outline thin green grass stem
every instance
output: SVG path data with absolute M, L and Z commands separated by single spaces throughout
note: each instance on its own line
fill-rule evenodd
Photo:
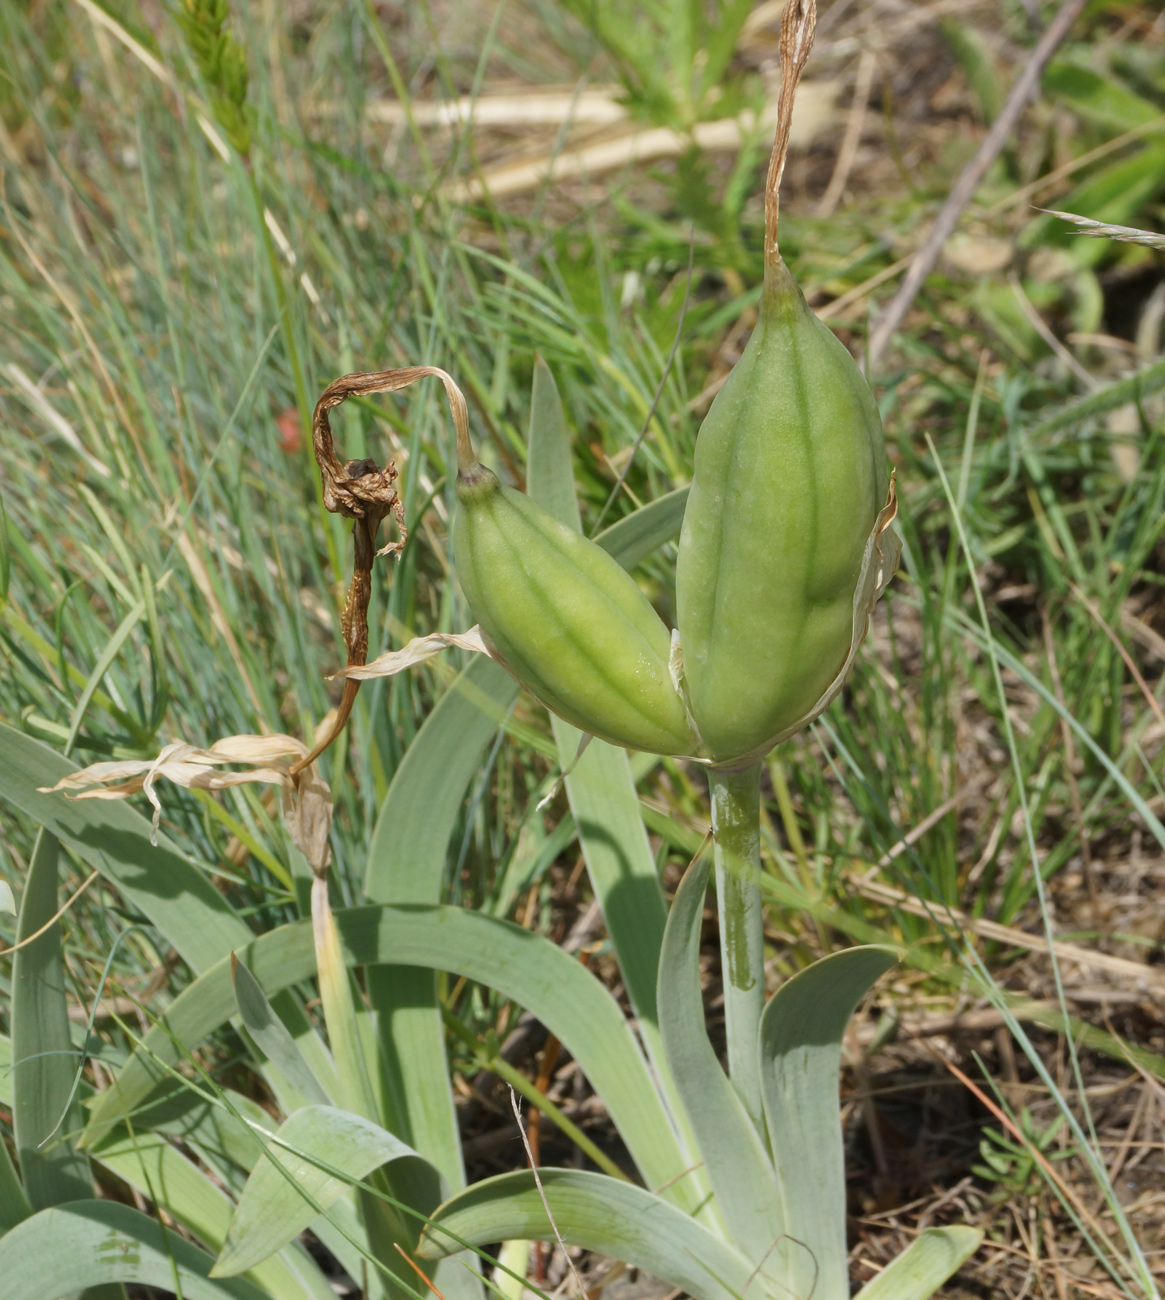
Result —
M 720 936 L 729 1072 L 733 1086 L 759 1134 L 764 1134 L 764 1126 L 758 1052 L 759 1025 L 765 997 L 762 906 L 759 881 L 760 857 L 759 788 L 760 763 L 739 772 L 709 771 L 715 872 L 720 923 Z

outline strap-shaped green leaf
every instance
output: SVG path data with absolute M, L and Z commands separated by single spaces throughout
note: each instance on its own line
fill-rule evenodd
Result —
M 656 995 L 658 958 L 667 911 L 640 812 L 626 752 L 595 739 L 579 757 L 580 730 L 552 715 L 552 722 L 567 792 L 592 886 L 599 901 L 634 1010 L 648 1036 L 648 1050 L 658 1045 Z M 528 494 L 561 523 L 577 531 L 581 529 L 569 439 L 559 395 L 549 368 L 540 360 L 536 362 L 529 443 Z
M 546 508 L 561 522 L 577 531 L 582 528 L 574 479 L 570 440 L 560 395 L 551 370 L 541 358 L 536 358 L 532 385 L 527 467 L 527 491 L 530 497 Z
M 450 906 L 355 907 L 335 914 L 348 965 L 371 966 L 390 958 L 403 964 L 446 970 L 499 990 L 538 1017 L 567 1047 L 604 1101 L 647 1182 L 656 1188 L 677 1178 L 687 1169 L 665 1110 L 656 1093 L 645 1062 L 616 1000 L 590 972 L 547 940 L 510 923 Z M 185 988 L 118 1074 L 116 1085 L 101 1094 L 90 1120 L 85 1141 L 93 1141 L 142 1103 L 167 1076 L 166 1069 L 227 1021 L 236 1009 L 228 958 Z M 315 973 L 310 922 L 294 922 L 256 939 L 241 955 L 267 997 Z M 687 1199 L 672 1186 L 668 1199 Z
M 0 1235 L 2 1235 L 24 1219 L 30 1216 L 33 1212 L 10 1155 L 6 1143 L 0 1141 Z
M 698 964 L 701 921 L 711 859 L 704 854 L 690 866 L 674 898 L 665 931 L 659 966 L 659 1003 L 664 1051 L 731 1237 L 741 1251 L 756 1263 L 777 1258 L 784 1229 L 776 1182 L 767 1151 L 720 1064 L 706 1032 Z
M 598 898 L 626 988 L 650 1049 L 658 1044 L 658 1014 L 656 992 L 659 957 L 666 917 L 666 908 L 632 778 L 627 752 L 597 739 L 591 741 L 576 762 L 582 732 L 557 717 L 551 717 L 561 766 L 569 772 L 564 782 L 592 886 Z
M 678 1096 L 668 1070 L 660 1039 L 656 986 L 666 907 L 640 811 L 627 753 L 596 738 L 579 754 L 583 732 L 552 714 L 551 720 L 570 806 L 592 887 L 599 903 L 646 1049 L 674 1114 L 679 1112 Z M 569 438 L 559 397 L 550 370 L 540 361 L 536 364 L 529 444 L 528 494 L 566 526 L 581 530 Z M 690 1209 L 707 1203 L 707 1183 L 701 1171 L 695 1171 L 680 1188 Z M 680 1138 L 691 1166 L 694 1140 L 680 1116 Z M 631 550 L 644 533 L 616 537 Z
M 689 487 L 683 487 L 647 503 L 598 534 L 594 539 L 626 568 L 633 569 L 663 544 L 679 534 L 689 491 Z
M 367 899 L 374 902 L 435 904 L 441 901 L 448 845 L 464 801 L 466 788 L 479 768 L 483 751 L 517 696 L 518 684 L 494 661 L 479 655 L 463 670 L 426 719 L 402 758 L 381 808 L 369 852 L 366 880 Z M 379 1057 L 384 1113 L 396 1132 L 431 1159 L 454 1188 L 465 1185 L 434 972 L 395 964 L 369 968 L 367 975 L 369 1002 L 393 1048 Z
M 236 1197 L 240 1195 L 247 1176 L 264 1148 L 256 1133 L 270 1128 L 271 1118 L 255 1101 L 229 1089 L 222 1089 L 223 1101 L 211 1101 L 180 1081 L 172 1080 L 156 1098 L 133 1114 L 135 1130 L 154 1132 L 178 1139 L 211 1168 Z M 360 1276 L 363 1258 L 353 1241 L 367 1246 L 366 1234 L 357 1216 L 354 1201 L 346 1200 L 333 1203 L 328 1220 L 318 1219 L 313 1230 L 351 1276 Z M 0 1075 L 2 1079 L 4 1040 L 0 1038 Z
M 762 1300 L 767 1276 L 721 1239 L 669 1203 L 647 1191 L 596 1173 L 554 1168 L 540 1169 L 541 1194 L 530 1170 L 484 1179 L 439 1208 L 423 1235 L 417 1254 L 430 1259 L 459 1249 L 459 1240 L 477 1246 L 508 1239 L 555 1240 L 555 1225 L 566 1242 L 626 1262 L 702 1300 Z M 542 1195 L 554 1221 L 548 1219 Z
M 780 1193 L 784 1227 L 790 1246 L 782 1253 L 788 1272 L 783 1282 L 792 1295 L 813 1295 L 816 1300 L 849 1300 L 845 1227 L 846 1202 L 839 1097 L 840 1042 L 854 1009 L 879 976 L 896 964 L 900 955 L 892 948 L 871 946 L 843 950 L 820 959 L 784 983 L 767 1005 L 761 1019 L 760 1066 L 766 1119 Z
M 123 1128 L 106 1139 L 94 1154 L 94 1159 L 170 1213 L 205 1246 L 216 1251 L 223 1246 L 235 1207 L 231 1199 L 193 1163 L 157 1134 L 136 1130 L 132 1135 Z M 302 1248 L 290 1245 L 284 1251 L 258 1263 L 250 1271 L 252 1281 L 280 1300 L 328 1300 L 332 1293 L 326 1279 Z
M 13 1126 L 25 1191 L 33 1210 L 92 1196 L 93 1188 L 86 1157 L 73 1146 L 72 1134 L 82 1123 L 73 1085 L 82 1061 L 71 1040 L 67 1011 L 60 925 L 55 922 L 33 942 L 17 951 L 13 960 L 12 997 L 12 1058 Z M 17 931 L 18 942 L 27 939 L 52 919 L 58 908 L 58 840 L 43 829 L 38 833 L 25 884 Z
M 177 1284 L 186 1300 L 271 1300 L 267 1294 L 249 1280 L 238 1278 L 215 1280 L 208 1277 L 213 1259 L 176 1233 L 132 1208 L 112 1201 L 84 1200 L 45 1210 L 24 1221 L 0 1240 L 0 1275 L 4 1280 L 4 1300 L 60 1300 L 84 1288 L 113 1283 L 138 1283 L 172 1292 Z
M 361 1116 L 329 1106 L 307 1106 L 295 1113 L 281 1125 L 248 1178 L 211 1275 L 230 1276 L 248 1271 L 284 1247 L 352 1186 L 385 1164 L 404 1159 L 420 1160 L 414 1150 L 378 1125 Z
M 299 1094 L 299 1104 L 328 1105 L 331 1100 L 305 1059 L 285 1025 L 276 1015 L 263 991 L 242 961 L 232 952 L 231 969 L 236 1001 L 243 1026 L 263 1054 L 278 1069 L 292 1089 Z
M 854 1300 L 927 1300 L 978 1249 L 984 1234 L 978 1229 L 966 1226 L 951 1226 L 927 1229 L 874 1279 L 858 1292 Z

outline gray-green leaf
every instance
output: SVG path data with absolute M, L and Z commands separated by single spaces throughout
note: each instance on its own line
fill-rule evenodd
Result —
M 597 1173 L 553 1168 L 538 1171 L 554 1225 L 550 1223 L 531 1170 L 507 1174 L 481 1181 L 440 1207 L 423 1235 L 417 1253 L 423 1258 L 438 1258 L 461 1249 L 461 1243 L 480 1245 L 514 1238 L 555 1241 L 555 1224 L 565 1241 L 629 1263 L 701 1300 L 760 1300 L 765 1295 L 764 1278 L 744 1257 L 689 1216 L 648 1191 Z
M 270 1300 L 266 1293 L 246 1279 L 210 1280 L 211 1257 L 180 1236 L 134 1209 L 112 1201 L 77 1201 L 34 1214 L 0 1239 L 0 1277 L 4 1278 L 5 1300 L 59 1300 L 86 1288 L 109 1283 L 134 1282 L 172 1292 L 178 1285 L 185 1300 Z
M 848 1296 L 844 1165 L 839 1099 L 840 1042 L 852 1012 L 876 979 L 900 959 L 895 949 L 871 946 L 843 950 L 817 961 L 787 981 L 768 1003 L 762 1016 L 759 1049 L 765 1114 L 781 1198 L 785 1231 L 795 1246 L 782 1255 L 788 1271 L 782 1283 L 792 1295 L 813 1295 L 819 1300 L 845 1300 Z
M 926 1300 L 975 1252 L 982 1240 L 983 1232 L 965 1225 L 927 1229 L 876 1277 L 859 1292 L 855 1300 Z
M 353 1185 L 389 1161 L 418 1157 L 412 1149 L 378 1125 L 358 1115 L 329 1106 L 308 1106 L 298 1111 L 282 1124 L 250 1175 L 230 1223 L 225 1241 L 211 1274 L 218 1278 L 246 1272 L 285 1246 Z

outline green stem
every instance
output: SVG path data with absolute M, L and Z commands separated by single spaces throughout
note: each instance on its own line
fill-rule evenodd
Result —
M 732 1084 L 759 1133 L 764 1134 L 758 1052 L 759 1026 L 765 998 L 762 907 L 759 882 L 759 791 L 760 763 L 739 772 L 709 771 L 722 964 L 729 1072 Z

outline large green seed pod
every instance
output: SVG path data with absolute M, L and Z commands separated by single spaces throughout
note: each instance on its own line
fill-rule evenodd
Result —
M 714 764 L 744 767 L 817 716 L 842 687 L 867 627 L 870 609 L 895 569 L 899 544 L 889 525 L 895 511 L 893 487 L 886 470 L 881 423 L 872 395 L 849 352 L 812 312 L 777 249 L 779 194 L 796 87 L 811 48 L 816 15 L 814 0 L 789 0 L 781 28 L 782 83 L 765 199 L 765 281 L 756 326 L 743 355 L 715 400 L 698 435 L 693 479 L 682 528 L 677 569 L 677 612 L 690 712 Z
M 454 530 L 454 558 L 458 577 L 491 653 L 544 705 L 579 728 L 619 746 L 668 755 L 695 755 L 699 747 L 671 674 L 671 635 L 631 576 L 601 547 L 566 526 L 524 494 L 501 485 L 496 476 L 473 458 L 464 444 L 457 486 L 460 507 Z
M 869 606 L 886 567 L 875 538 L 882 543 L 889 486 L 880 420 L 871 393 L 848 351 L 808 307 L 791 274 L 780 261 L 767 279 L 756 328 L 743 354 L 709 411 L 697 439 L 694 476 L 681 533 L 677 573 L 678 620 L 691 713 L 713 759 L 724 764 L 758 756 L 817 715 L 840 686 L 865 629 Z

